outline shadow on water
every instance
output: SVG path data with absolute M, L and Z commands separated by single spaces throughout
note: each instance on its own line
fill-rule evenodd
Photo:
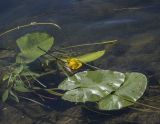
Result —
M 105 40 L 112 40 L 117 39 L 118 43 L 102 58 L 94 63 L 96 65 L 101 68 L 121 71 L 123 72 L 130 71 L 141 72 L 147 75 L 149 82 L 149 87 L 144 97 L 149 98 L 153 98 L 153 101 L 144 101 L 148 104 L 157 105 L 154 101 L 160 99 L 158 96 L 160 92 L 159 88 L 160 80 L 160 37 L 159 39 L 160 33 L 160 4 L 159 0 L 114 0 L 46 0 L 48 1 L 40 0 L 39 1 L 27 0 L 22 1 L 16 0 L 7 0 L 5 1 L 0 1 L 0 32 L 3 32 L 8 29 L 20 25 L 27 24 L 31 22 L 54 22 L 58 24 L 62 27 L 62 30 L 57 30 L 48 26 L 37 26 L 23 30 L 13 32 L 0 38 L 0 48 L 6 48 L 17 49 L 16 47 L 15 40 L 22 35 L 31 31 L 40 31 L 49 33 L 55 37 L 57 46 L 68 46 L 72 44 L 89 43 Z M 44 108 L 29 102 L 22 100 L 22 103 L 17 104 L 11 101 L 1 107 L 0 123 L 7 124 L 82 124 L 156 124 L 160 123 L 160 118 L 159 120 L 160 113 L 156 112 L 146 112 L 128 109 L 112 112 L 105 112 L 99 111 L 96 113 L 84 108 L 79 104 L 75 104 L 63 101 L 58 98 L 56 99 L 50 100 L 46 103 L 51 107 L 50 109 Z M 0 53 L 1 58 L 0 63 L 5 65 L 7 63 L 13 61 L 14 58 L 9 58 L 12 56 L 11 52 L 8 56 L 4 51 Z M 65 77 L 52 77 L 52 74 L 47 80 L 42 79 L 47 82 L 60 82 Z M 80 52 L 86 52 L 91 51 L 94 49 L 92 48 L 74 50 Z

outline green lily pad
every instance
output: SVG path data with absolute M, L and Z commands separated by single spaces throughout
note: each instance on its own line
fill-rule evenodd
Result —
M 108 110 L 121 109 L 121 108 L 129 106 L 134 104 L 143 94 L 146 88 L 147 84 L 147 80 L 146 76 L 140 73 L 136 73 L 135 72 L 131 73 L 125 73 L 126 78 L 124 84 L 118 89 L 114 93 L 107 96 L 101 100 L 100 100 L 98 104 L 98 108 L 102 110 Z
M 29 63 L 35 60 L 42 55 L 46 54 L 45 53 L 44 51 L 48 51 L 52 46 L 54 41 L 54 38 L 49 35 L 45 33 L 42 33 L 37 32 L 33 33 L 30 33 L 25 35 L 16 40 L 18 46 L 20 49 L 21 53 L 18 54 L 16 60 L 17 63 Z M 44 50 L 41 50 L 42 48 Z M 39 49 L 40 47 L 41 49 Z
M 61 83 L 58 88 L 62 90 L 68 90 L 63 96 L 62 98 L 69 101 L 74 102 L 84 102 L 88 101 L 92 102 L 94 101 L 98 101 L 102 98 L 119 88 L 124 81 L 125 80 L 125 76 L 123 73 L 110 71 L 108 70 L 99 70 L 95 71 L 86 71 L 78 73 L 73 76 L 68 78 Z
M 123 73 L 114 71 L 104 70 L 97 70 L 95 71 L 86 71 L 78 73 L 71 77 L 69 77 L 60 84 L 58 88 L 66 91 L 62 97 L 62 99 L 67 100 L 73 102 L 85 102 L 87 101 L 92 102 L 96 102 L 97 104 L 98 109 L 103 110 L 114 110 L 129 106 L 134 104 L 143 94 L 146 88 L 147 84 L 147 80 L 146 76 L 140 73 L 132 72 L 134 73 Z

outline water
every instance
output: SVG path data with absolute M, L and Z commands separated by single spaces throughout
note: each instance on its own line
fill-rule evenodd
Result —
M 147 75 L 149 80 L 149 85 L 156 89 L 150 89 L 146 92 L 146 96 L 150 96 L 149 99 L 153 96 L 158 95 L 160 90 L 156 88 L 160 82 L 160 55 L 160 15 L 159 17 L 160 9 L 160 4 L 159 0 L 133 0 L 135 1 L 127 0 L 46 0 L 48 1 L 40 0 L 39 1 L 27 0 L 22 1 L 16 0 L 6 0 L 4 1 L 0 1 L 0 32 L 1 32 L 19 25 L 27 24 L 31 22 L 40 22 L 45 21 L 58 23 L 62 28 L 62 30 L 57 30 L 53 28 L 45 26 L 32 28 L 20 31 L 17 31 L 1 38 L 0 46 L 3 48 L 15 48 L 15 39 L 29 31 L 46 31 L 55 36 L 57 46 L 61 45 L 66 46 L 83 43 L 90 43 L 105 40 L 112 40 L 117 39 L 118 43 L 99 61 L 95 61 L 95 65 L 105 69 L 109 69 L 121 71 L 136 71 L 141 72 Z M 7 104 L 7 110 L 2 110 L 1 114 L 2 114 L 0 122 L 4 124 L 12 123 L 13 124 L 50 124 L 54 123 L 59 124 L 80 124 L 84 123 L 97 124 L 126 124 L 130 123 L 139 124 L 156 124 L 160 123 L 159 117 L 159 113 L 154 112 L 150 113 L 131 110 L 117 112 L 108 116 L 94 113 L 83 109 L 78 105 L 71 104 L 67 102 L 58 102 L 55 100 L 50 103 L 54 109 L 50 110 L 46 110 L 38 106 L 23 102 L 23 104 L 17 105 L 11 103 Z M 85 49 L 85 52 L 92 50 L 90 49 Z M 154 101 L 150 103 L 154 106 Z M 17 113 L 18 114 L 13 116 L 13 113 Z M 84 52 L 84 50 L 78 50 Z

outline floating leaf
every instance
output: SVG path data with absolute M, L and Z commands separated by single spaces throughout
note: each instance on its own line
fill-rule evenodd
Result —
M 78 73 L 73 76 L 68 78 L 61 83 L 58 88 L 64 90 L 70 90 L 66 92 L 62 98 L 69 101 L 76 102 L 96 101 L 97 101 L 101 100 L 100 99 L 114 91 L 121 86 L 122 83 L 124 82 L 125 78 L 124 74 L 119 72 L 115 72 L 107 70 L 99 70 L 95 71 L 86 71 Z
M 127 73 L 125 74 L 126 78 L 124 84 L 116 91 L 112 94 L 109 95 L 103 99 L 99 101 L 98 106 L 98 108 L 102 110 L 106 110 L 121 109 L 121 108 L 129 106 L 135 103 L 143 94 L 146 88 L 147 84 L 147 80 L 146 76 L 140 73 L 135 73 L 135 72 L 133 73 Z
M 147 80 L 146 76 L 140 73 L 126 73 L 124 74 L 120 72 L 111 71 L 107 70 L 98 70 L 94 71 L 87 71 L 78 73 L 71 77 L 69 77 L 60 84 L 58 88 L 66 91 L 62 97 L 65 101 L 66 100 L 73 102 L 85 102 L 87 101 L 92 102 L 96 102 L 99 109 L 102 110 L 110 110 L 121 109 L 121 108 L 129 106 L 135 103 L 143 94 L 146 88 L 147 84 Z
M 101 57 L 105 54 L 105 50 L 101 50 L 103 51 L 99 51 L 86 54 L 81 56 L 77 56 L 76 58 L 82 62 L 85 63 L 93 61 Z
M 99 51 L 90 53 L 84 55 L 72 57 L 75 58 L 84 63 L 87 63 L 95 60 L 100 58 L 101 57 L 105 54 L 105 50 L 103 50 Z M 67 59 L 65 59 L 67 58 L 61 58 L 61 60 L 67 62 L 68 57 Z
M 37 33 L 33 33 L 27 34 L 16 40 L 17 44 L 20 49 L 21 53 L 19 53 L 16 59 L 16 62 L 19 63 L 29 63 L 33 61 L 42 55 L 43 55 L 46 53 L 44 51 L 46 51 L 47 51 L 51 48 L 53 44 L 54 38 L 45 33 L 41 33 L 35 32 Z M 41 50 L 39 48 L 43 49 L 43 51 Z
M 2 97 L 2 101 L 5 102 L 8 98 L 9 94 L 9 90 L 7 89 L 6 89 L 3 94 Z

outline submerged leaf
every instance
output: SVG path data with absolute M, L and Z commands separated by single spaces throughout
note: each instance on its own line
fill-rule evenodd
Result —
M 18 102 L 19 102 L 19 100 L 16 94 L 11 90 L 10 89 L 10 94 L 15 101 Z
M 19 85 L 18 86 L 14 86 L 14 90 L 21 92 L 31 92 L 31 90 L 28 90 L 30 89 L 23 87 L 25 86 Z
M 25 86 L 24 82 L 20 81 L 21 80 L 16 80 L 13 88 L 15 88 L 13 89 L 19 92 L 31 92 L 31 90 L 25 87 Z
M 6 72 L 3 76 L 2 80 L 5 81 L 9 79 L 10 75 L 7 73 Z
M 31 76 L 38 77 L 41 75 L 38 73 L 32 71 L 32 69 L 31 71 L 29 67 L 25 65 L 20 75 L 21 76 L 27 77 L 28 76 L 33 77 Z
M 17 65 L 19 66 L 15 66 L 13 72 L 15 74 L 20 74 L 24 68 L 24 66 L 22 65 Z
M 20 49 L 21 53 L 19 53 L 16 59 L 16 62 L 19 63 L 29 63 L 33 61 L 42 55 L 46 53 L 44 52 L 45 51 L 49 51 L 48 50 L 51 48 L 53 44 L 54 38 L 45 33 L 41 33 L 35 32 L 37 33 L 33 33 L 27 34 L 21 37 L 16 41 L 18 46 Z M 44 51 L 43 51 L 41 50 L 42 48 L 44 50 Z M 40 48 L 41 48 L 41 49 L 38 49 Z
M 3 94 L 2 97 L 2 101 L 4 102 L 8 99 L 9 93 L 9 89 L 6 89 Z

